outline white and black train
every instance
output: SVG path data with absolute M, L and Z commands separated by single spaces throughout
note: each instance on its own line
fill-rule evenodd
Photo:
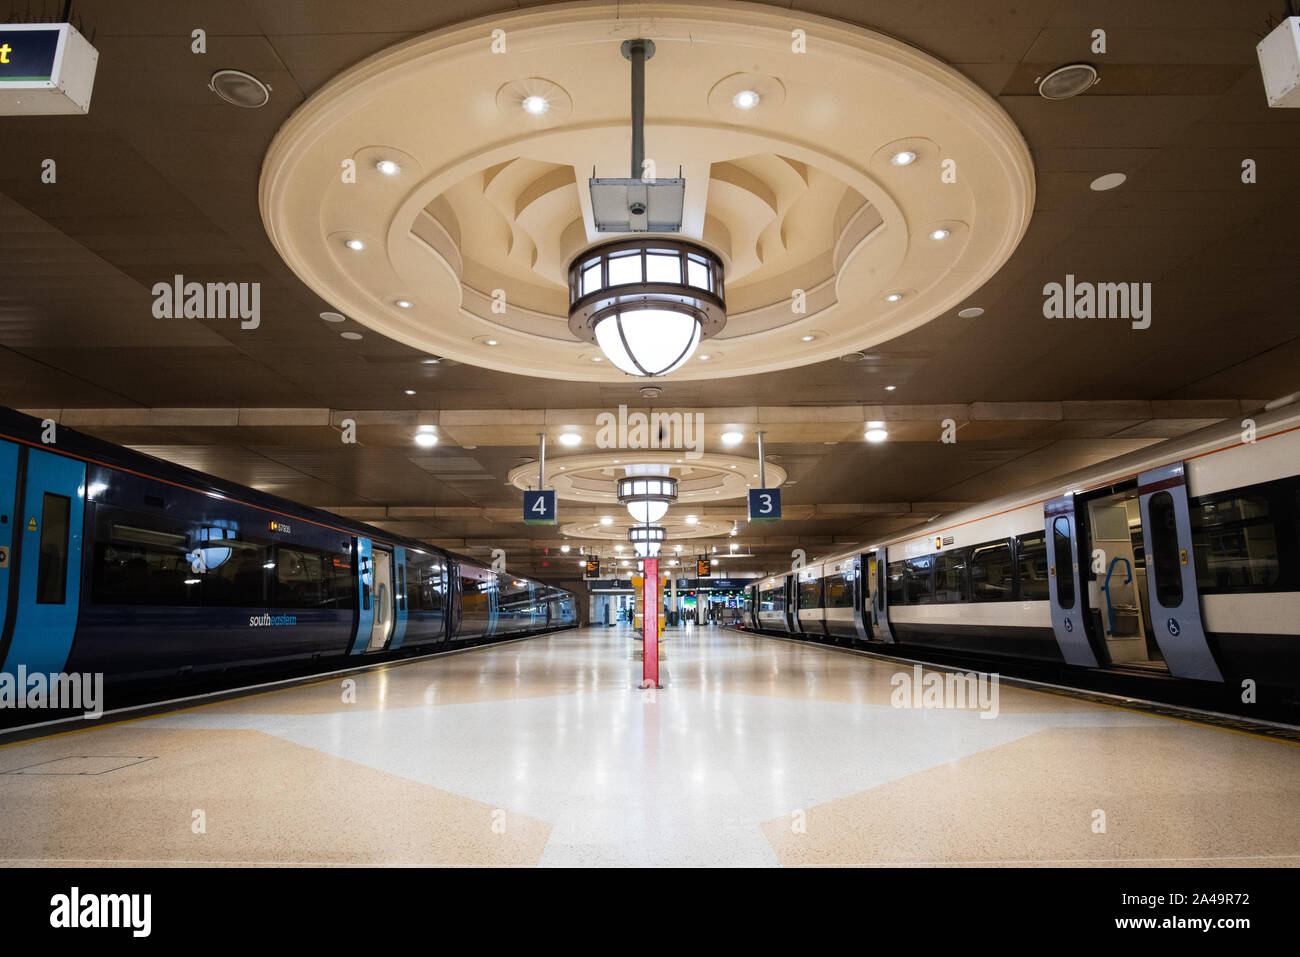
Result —
M 940 518 L 883 540 L 750 585 L 746 625 L 760 631 L 991 667 L 998 664 L 1088 687 L 1106 686 L 1084 676 L 1146 676 L 1143 687 L 1199 690 L 1195 701 L 1295 718 L 1300 705 L 1300 407 L 1290 405 L 1243 422 L 1226 422 Z

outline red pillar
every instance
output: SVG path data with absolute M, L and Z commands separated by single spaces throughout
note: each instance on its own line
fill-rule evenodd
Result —
M 644 562 L 643 595 L 643 675 L 642 688 L 659 688 L 659 664 L 658 645 L 660 605 L 658 566 L 658 558 L 645 558 Z

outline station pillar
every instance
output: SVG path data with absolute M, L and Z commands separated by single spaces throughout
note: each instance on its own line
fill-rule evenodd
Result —
M 657 558 L 645 558 L 644 563 L 643 590 L 643 677 L 641 688 L 659 688 L 659 619 L 661 612 L 660 584 Z

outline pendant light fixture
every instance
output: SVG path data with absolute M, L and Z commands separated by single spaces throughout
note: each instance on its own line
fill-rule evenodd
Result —
M 629 375 L 650 377 L 668 374 L 689 360 L 702 339 L 717 335 L 727 323 L 721 258 L 703 246 L 675 238 L 613 241 L 588 250 L 571 262 L 569 270 L 569 326 L 575 337 L 596 343 L 610 362 Z M 680 233 L 685 189 L 684 179 L 644 179 L 644 63 L 655 53 L 652 40 L 626 40 L 621 51 L 632 63 L 632 167 L 629 179 L 590 179 L 593 219 L 598 231 Z

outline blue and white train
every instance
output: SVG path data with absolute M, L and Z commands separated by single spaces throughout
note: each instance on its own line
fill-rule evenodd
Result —
M 252 667 L 329 659 L 343 667 L 386 655 L 430 652 L 563 629 L 575 625 L 574 595 L 557 587 L 489 568 L 468 558 L 168 463 L 59 427 L 51 438 L 38 420 L 0 408 L 0 673 L 103 674 L 110 691 L 115 683 L 139 688 L 154 683 L 174 695 L 178 678 L 227 673 L 232 686 Z
M 1220 686 L 1222 701 L 1266 699 L 1292 708 L 1300 704 L 1300 412 L 1293 404 L 1242 422 L 1226 422 L 935 520 L 892 537 L 753 583 L 747 597 L 747 626 L 759 631 L 906 654 L 932 650 L 987 662 L 1003 659 L 1059 664 L 1059 675 L 1091 671 L 1157 677 L 1186 685 Z

